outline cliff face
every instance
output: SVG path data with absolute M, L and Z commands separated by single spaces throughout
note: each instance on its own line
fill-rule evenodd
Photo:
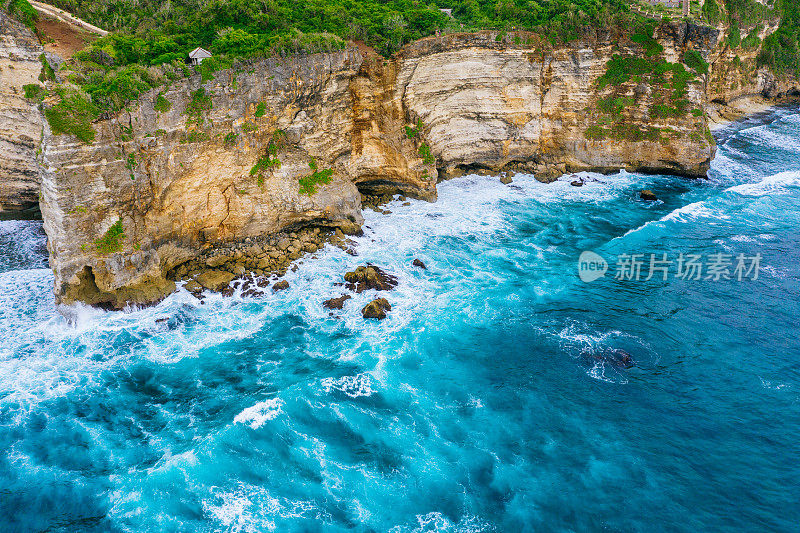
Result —
M 707 108 L 710 119 L 722 123 L 740 118 L 747 113 L 765 109 L 779 100 L 797 98 L 800 94 L 800 81 L 790 76 L 776 77 L 768 68 L 758 67 L 757 59 L 761 49 L 761 45 L 740 46 L 733 49 L 725 38 L 728 28 L 705 29 L 716 36 L 715 46 L 709 47 L 708 60 L 710 64 L 710 71 L 706 86 L 707 100 L 711 103 Z M 740 28 L 741 36 L 757 34 L 759 44 L 768 36 L 777 31 L 780 25 L 780 17 L 775 16 L 760 22 L 752 22 L 750 26 Z
M 39 172 L 36 160 L 36 151 L 42 135 L 42 117 L 37 102 L 25 98 L 23 86 L 36 83 L 43 66 L 38 58 L 43 52 L 42 46 L 30 30 L 0 11 L 0 215 L 18 216 L 25 211 L 35 210 L 38 204 L 39 186 Z
M 468 169 L 485 168 L 497 171 L 506 168 L 533 172 L 541 180 L 553 179 L 564 173 L 585 170 L 614 172 L 622 168 L 634 171 L 659 172 L 697 177 L 705 175 L 715 150 L 713 144 L 703 135 L 707 126 L 704 118 L 685 114 L 657 118 L 651 111 L 661 95 L 659 88 L 645 80 L 631 79 L 624 83 L 601 88 L 598 83 L 613 55 L 642 56 L 641 47 L 610 43 L 545 50 L 535 40 L 527 46 L 514 46 L 514 40 L 497 41 L 494 34 L 487 32 L 423 40 L 405 49 L 399 59 L 397 97 L 410 117 L 421 119 L 426 126 L 425 135 L 445 175 L 456 175 Z M 666 61 L 677 62 L 688 42 L 685 33 L 660 35 Z M 689 84 L 686 100 L 691 108 L 702 109 L 705 103 L 702 78 Z M 626 127 L 620 132 L 612 131 L 607 135 L 587 135 L 588 130 L 605 119 Z M 602 116 L 603 104 L 615 100 L 626 104 L 607 117 Z
M 115 307 L 155 301 L 174 289 L 174 282 L 199 264 L 234 270 L 219 253 L 233 244 L 313 225 L 356 232 L 361 222 L 360 194 L 402 193 L 427 200 L 435 200 L 437 179 L 476 169 L 531 171 L 544 181 L 568 171 L 625 169 L 704 176 L 715 150 L 704 116 L 687 112 L 705 105 L 704 78 L 696 77 L 685 84 L 686 113 L 655 117 L 652 110 L 664 98 L 662 87 L 643 76 L 604 86 L 599 83 L 613 54 L 642 55 L 640 46 L 609 43 L 549 49 L 530 36 L 504 37 L 488 32 L 426 39 L 409 46 L 390 61 L 358 48 L 284 60 L 261 60 L 232 71 L 216 72 L 215 79 L 203 82 L 198 75 L 178 81 L 165 90 L 148 93 L 119 116 L 95 123 L 96 139 L 89 146 L 68 135 L 54 135 L 44 126 L 42 209 L 58 301 L 68 303 L 76 300 Z M 678 62 L 685 46 L 695 44 L 685 30 L 659 36 L 666 62 Z

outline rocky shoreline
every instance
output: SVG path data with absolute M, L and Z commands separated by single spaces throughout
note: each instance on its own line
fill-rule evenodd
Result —
M 359 232 L 364 207 L 388 214 L 384 205 L 393 195 L 435 201 L 438 181 L 472 173 L 498 175 L 509 184 L 515 172 L 530 173 L 544 183 L 569 173 L 630 171 L 704 177 L 716 148 L 705 111 L 709 99 L 729 99 L 752 88 L 731 89 L 717 73 L 729 58 L 719 54 L 720 31 L 672 21 L 654 29 L 663 65 L 686 74 L 680 85 L 655 76 L 611 81 L 613 61 L 642 57 L 642 44 L 632 41 L 579 42 L 549 47 L 536 34 L 487 31 L 424 38 L 388 59 L 354 45 L 336 52 L 250 60 L 215 73 L 211 80 L 195 73 L 142 95 L 123 113 L 93 121 L 94 140 L 88 144 L 69 134 L 55 134 L 45 120 L 37 130 L 41 138 L 36 156 L 41 182 L 39 199 L 54 276 L 54 292 L 57 303 L 81 302 L 116 309 L 160 301 L 182 281 L 217 287 L 228 277 L 279 275 L 304 253 L 313 253 L 322 245 L 321 234 Z M 683 57 L 691 49 L 706 57 L 711 74 L 686 70 Z M 42 105 L 14 100 L 41 119 Z M 681 100 L 681 110 L 664 103 L 665 90 Z M 19 29 L 14 50 L 29 42 Z
M 290 269 L 297 270 L 296 261 L 323 249 L 327 244 L 337 247 L 352 255 L 357 255 L 354 242 L 340 229 L 331 230 L 317 227 L 307 227 L 266 237 L 249 238 L 240 243 L 228 243 L 221 247 L 210 249 L 198 257 L 180 265 L 167 274 L 167 280 L 176 285 L 182 283 L 183 288 L 203 303 L 208 292 L 217 293 L 225 297 L 231 297 L 238 293 L 241 298 L 255 298 L 290 288 L 289 282 L 282 278 Z M 394 290 L 398 283 L 397 278 L 376 265 L 369 263 L 344 274 L 342 287 L 351 293 L 357 294 L 370 290 L 381 292 Z M 382 207 L 390 201 L 401 200 L 403 206 L 411 205 L 404 195 L 362 195 L 364 207 L 386 214 L 391 213 Z M 369 302 L 361 311 L 363 318 L 385 319 L 392 306 L 385 297 L 380 297 Z M 352 298 L 350 293 L 344 294 L 321 302 L 322 307 L 331 311 L 330 316 L 336 316 L 333 311 L 342 310 L 345 302 Z M 412 266 L 426 270 L 425 264 L 419 259 L 413 259 Z M 108 309 L 115 307 L 100 305 Z

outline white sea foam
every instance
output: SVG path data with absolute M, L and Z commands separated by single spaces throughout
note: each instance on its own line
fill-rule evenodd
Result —
M 247 532 L 277 531 L 278 520 L 289 520 L 301 518 L 312 518 L 330 521 L 329 513 L 320 510 L 315 502 L 276 497 L 262 487 L 241 483 L 232 490 L 225 490 L 214 487 L 213 495 L 203 500 L 202 505 L 204 514 L 214 522 L 225 528 L 226 531 Z
M 796 152 L 800 153 L 800 142 L 796 135 L 776 131 L 772 124 L 758 126 L 741 131 L 740 134 L 746 137 L 750 142 L 764 146 L 772 149 L 779 148 L 788 151 Z
M 264 425 L 267 421 L 273 420 L 283 413 L 282 408 L 284 401 L 279 398 L 273 398 L 258 403 L 245 409 L 234 417 L 234 423 L 247 425 L 253 429 L 257 429 Z
M 339 391 L 352 398 L 371 396 L 375 391 L 372 387 L 372 377 L 366 373 L 362 373 L 352 376 L 344 376 L 338 379 L 330 378 L 325 378 L 321 380 L 321 385 L 328 394 L 335 390 Z
M 741 195 L 752 196 L 757 196 L 774 195 L 780 193 L 787 193 L 790 189 L 794 189 L 800 186 L 800 172 L 796 171 L 786 171 L 765 178 L 760 181 L 753 183 L 746 183 L 729 188 L 726 192 L 733 192 Z
M 41 222 L 33 221 L 8 220 L 0 222 L 0 243 L 3 247 L 5 252 L 0 259 L 0 268 L 13 268 L 17 269 L 36 268 L 46 267 L 46 236 L 43 231 Z
M 415 519 L 416 524 L 409 526 L 398 525 L 390 529 L 390 533 L 479 533 L 493 531 L 497 530 L 487 522 L 475 516 L 464 516 L 458 522 L 454 522 L 445 516 L 443 513 L 434 511 L 424 514 L 416 515 Z

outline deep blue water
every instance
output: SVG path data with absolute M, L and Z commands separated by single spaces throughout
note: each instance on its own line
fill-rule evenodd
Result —
M 357 258 L 331 247 L 303 260 L 298 271 L 288 274 L 291 289 L 254 300 L 208 298 L 203 306 L 183 291 L 154 307 L 124 314 L 72 308 L 70 324 L 55 310 L 40 223 L 0 221 L 0 529 L 7 531 L 465 531 L 797 531 L 800 520 L 800 260 L 800 115 L 796 109 L 783 109 L 719 133 L 720 148 L 708 181 L 621 173 L 576 188 L 566 179 L 547 186 L 523 175 L 506 187 L 493 178 L 472 176 L 441 183 L 438 203 L 392 204 L 390 216 L 368 212 L 366 233 L 357 240 Z M 758 279 L 696 280 L 618 280 L 613 277 L 620 254 L 666 254 L 674 260 L 680 254 L 762 255 Z M 365 322 L 358 311 L 375 293 L 356 294 L 334 318 L 321 308 L 321 300 L 340 295 L 343 272 L 370 260 L 398 276 L 400 285 L 386 296 L 394 306 L 386 320 Z M 578 279 L 577 260 L 582 250 L 593 250 L 611 263 L 607 276 L 588 284 Z M 608 358 L 618 348 L 631 353 L 636 366 L 622 369 Z M 662 201 L 650 205 L 637 198 L 640 189 L 652 188 Z M 428 264 L 426 272 L 410 265 L 415 257 Z

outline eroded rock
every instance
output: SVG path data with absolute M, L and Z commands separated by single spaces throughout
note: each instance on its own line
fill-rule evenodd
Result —
M 344 277 L 346 282 L 346 286 L 349 290 L 353 290 L 358 293 L 371 289 L 378 290 L 390 290 L 397 285 L 397 278 L 388 274 L 374 265 L 358 266 L 354 271 L 346 273 Z
M 642 190 L 639 195 L 642 200 L 650 202 L 653 202 L 658 200 L 658 198 L 653 191 L 649 190 Z
M 228 286 L 231 281 L 235 278 L 234 274 L 230 272 L 222 270 L 208 270 L 195 277 L 197 283 L 210 290 L 218 292 Z
M 384 319 L 386 316 L 386 312 L 391 310 L 391 306 L 386 298 L 378 298 L 366 305 L 362 310 L 362 314 L 363 318 L 367 318 Z
M 323 307 L 327 309 L 335 310 L 341 310 L 343 307 L 345 301 L 351 299 L 351 295 L 344 294 L 337 298 L 332 298 L 327 300 L 323 302 Z

